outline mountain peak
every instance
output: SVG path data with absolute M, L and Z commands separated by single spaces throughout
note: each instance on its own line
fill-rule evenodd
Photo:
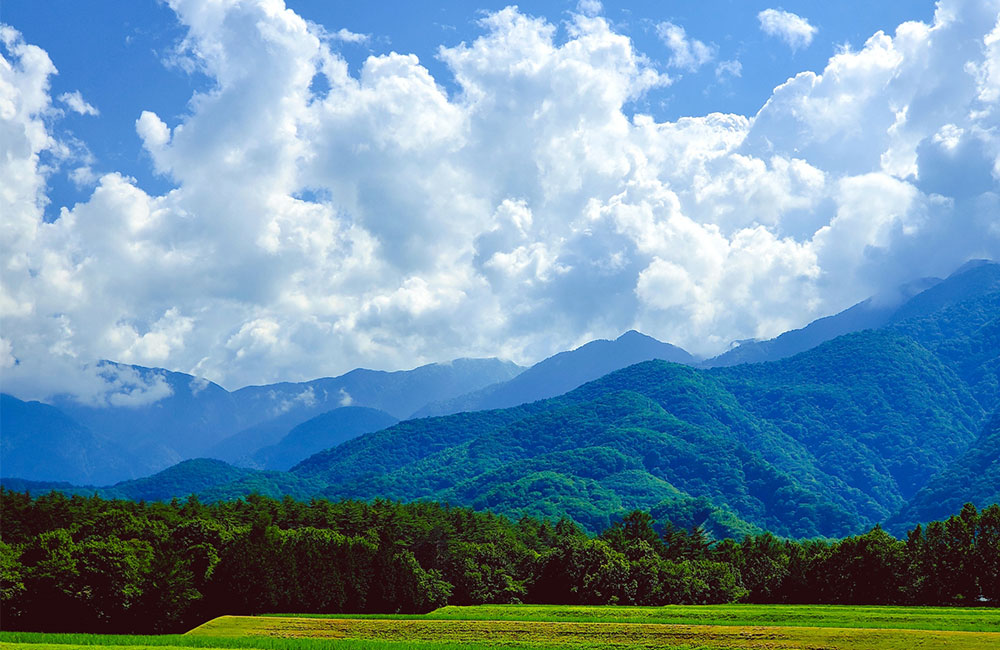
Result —
M 642 333 L 634 329 L 630 329 L 622 334 L 615 340 L 620 342 L 637 341 L 654 341 L 659 342 L 657 339 Z
M 952 277 L 960 275 L 970 270 L 987 265 L 994 265 L 998 263 L 992 260 L 983 258 L 970 259 L 957 269 L 948 277 Z

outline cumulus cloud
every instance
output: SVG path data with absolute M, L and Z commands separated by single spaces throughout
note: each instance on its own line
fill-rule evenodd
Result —
M 57 98 L 62 102 L 71 110 L 82 115 L 89 115 L 94 116 L 99 115 L 99 110 L 84 100 L 79 90 L 70 93 L 63 93 Z
M 672 53 L 669 63 L 670 66 L 689 71 L 694 71 L 714 59 L 716 51 L 715 47 L 704 43 L 696 39 L 688 37 L 684 28 L 668 21 L 657 24 L 655 32 Z
M 761 29 L 765 34 L 776 37 L 783 41 L 794 50 L 810 46 L 817 29 L 815 26 L 811 25 L 808 20 L 796 14 L 782 10 L 770 8 L 758 13 L 758 19 Z
M 157 171 L 171 179 L 176 189 L 156 196 L 117 172 L 99 177 L 90 198 L 45 221 L 46 153 L 60 146 L 46 117 L 51 106 L 48 80 L 56 71 L 47 55 L 8 28 L 0 29 L 0 141 L 11 154 L 0 159 L 1 341 L 4 389 L 26 398 L 69 392 L 95 404 L 155 399 L 163 390 L 153 377 L 117 378 L 94 362 L 101 358 L 190 372 L 232 386 L 337 374 L 358 366 L 392 369 L 461 356 L 501 356 L 525 363 L 595 338 L 635 328 L 702 354 L 717 353 L 735 339 L 772 336 L 917 276 L 946 274 L 970 257 L 1000 257 L 996 67 L 998 1 L 942 0 L 931 24 L 907 23 L 832 57 L 820 73 L 802 72 L 780 86 L 755 116 L 712 114 L 662 122 L 634 111 L 636 98 L 671 81 L 600 15 L 580 10 L 563 27 L 509 8 L 482 17 L 478 38 L 437 51 L 457 90 L 450 95 L 413 54 L 370 55 L 355 74 L 318 28 L 275 2 L 170 2 L 188 33 L 178 52 L 216 82 L 190 99 L 190 113 L 180 118 L 141 112 L 134 126 Z M 702 57 L 685 34 L 692 61 Z

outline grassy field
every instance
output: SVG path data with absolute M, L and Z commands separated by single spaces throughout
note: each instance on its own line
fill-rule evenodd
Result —
M 728 605 L 722 606 L 622 607 L 516 606 L 445 607 L 422 616 L 321 616 L 311 615 L 225 616 L 209 621 L 186 634 L 149 637 L 40 634 L 0 632 L 0 650 L 73 650 L 97 646 L 126 650 L 148 647 L 290 650 L 316 650 L 333 647 L 343 650 L 399 650 L 406 647 L 427 650 L 486 650 L 490 648 L 574 648 L 581 649 L 665 648 L 675 650 L 922 650 L 995 650 L 1000 648 L 1000 610 L 984 608 L 934 608 Z
M 682 605 L 655 607 L 611 606 L 486 605 L 469 607 L 450 606 L 441 608 L 424 615 L 379 615 L 374 618 L 405 620 L 459 620 L 641 623 L 699 625 L 868 628 L 1000 632 L 1000 610 L 993 608 L 957 608 L 935 607 L 772 605 Z M 373 618 L 368 615 L 327 615 L 288 614 L 284 615 L 265 615 L 270 617 Z

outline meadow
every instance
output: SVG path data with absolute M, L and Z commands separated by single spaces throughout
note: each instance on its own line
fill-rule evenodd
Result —
M 432 650 L 485 650 L 492 647 L 528 648 L 667 648 L 677 650 L 773 650 L 799 648 L 818 650 L 904 650 L 915 649 L 984 650 L 1000 647 L 1000 609 L 896 607 L 726 605 L 719 606 L 605 607 L 512 605 L 504 606 L 444 607 L 424 615 L 299 615 L 223 616 L 207 622 L 183 635 L 137 636 L 0 632 L 0 650 L 71 650 L 97 646 L 127 650 L 144 647 L 306 650 L 333 647 L 345 650 L 395 650 L 405 648 Z

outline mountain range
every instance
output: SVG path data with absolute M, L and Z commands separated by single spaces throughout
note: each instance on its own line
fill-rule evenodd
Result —
M 189 460 L 148 478 L 97 488 L 4 479 L 10 489 L 49 489 L 147 499 L 196 494 L 205 499 L 233 498 L 253 492 L 300 497 L 434 499 L 512 515 L 569 516 L 589 530 L 601 530 L 630 508 L 646 509 L 688 524 L 704 524 L 719 536 L 765 530 L 788 536 L 841 536 L 882 522 L 893 531 L 952 512 L 965 500 L 984 507 L 1000 496 L 1000 265 L 977 260 L 942 280 L 924 279 L 767 342 L 748 342 L 714 359 L 699 361 L 681 350 L 634 332 L 549 358 L 526 370 L 503 365 L 508 376 L 426 399 L 392 402 L 396 412 L 380 413 L 374 400 L 362 411 L 343 410 L 341 387 L 357 406 L 364 390 L 330 380 L 245 389 L 228 394 L 249 412 L 228 437 L 243 444 L 245 469 L 210 460 Z M 94 421 L 5 396 L 3 404 L 4 476 L 17 476 L 8 466 L 7 430 L 45 432 L 53 440 L 99 442 Z M 49 418 L 57 427 L 25 426 L 32 417 Z M 86 471 L 80 470 L 66 481 L 85 482 Z M 307 453 L 329 446 L 281 472 Z M 295 408 L 303 420 L 286 417 Z
M 426 365 L 409 371 L 388 372 L 357 369 L 340 376 L 303 382 L 250 386 L 231 392 L 216 384 L 183 373 L 104 362 L 109 371 L 129 371 L 145 382 L 161 378 L 169 388 L 170 396 L 152 404 L 137 406 L 91 406 L 58 395 L 53 405 L 20 406 L 25 403 L 5 394 L 5 409 L 0 414 L 0 432 L 12 441 L 2 469 L 2 476 L 36 480 L 108 483 L 147 475 L 184 460 L 207 456 L 251 469 L 285 469 L 321 449 L 407 418 L 508 406 L 555 396 L 616 370 L 643 360 L 662 359 L 694 365 L 698 359 L 681 349 L 631 330 L 614 340 L 597 340 L 541 361 L 527 369 L 499 359 L 458 359 L 450 362 Z M 92 462 L 82 455 L 40 454 L 28 441 L 37 439 L 37 430 L 63 431 L 70 422 L 78 438 L 70 445 L 99 451 Z M 6 411 L 14 408 L 36 412 L 36 420 L 7 418 Z M 45 443 L 40 450 L 55 449 Z
M 467 391 L 509 379 L 524 370 L 518 365 L 496 359 L 459 359 L 446 363 L 429 364 L 409 371 L 388 372 L 358 369 L 340 376 L 304 382 L 253 386 L 230 392 L 214 383 L 184 373 L 104 362 L 108 372 L 133 373 L 143 382 L 164 381 L 170 394 L 154 403 L 137 405 L 84 405 L 66 396 L 57 396 L 51 405 L 23 401 L 6 394 L 0 413 L 0 437 L 3 441 L 2 476 L 24 479 L 106 483 L 149 475 L 186 459 L 208 456 L 256 467 L 261 462 L 253 457 L 261 448 L 279 444 L 293 428 L 323 413 L 349 405 L 380 410 L 384 417 L 373 421 L 385 426 L 429 402 L 453 397 Z M 49 443 L 46 437 L 59 434 L 59 444 Z M 78 449 L 81 453 L 65 453 L 69 449 Z M 356 433 L 373 429 L 362 427 Z

